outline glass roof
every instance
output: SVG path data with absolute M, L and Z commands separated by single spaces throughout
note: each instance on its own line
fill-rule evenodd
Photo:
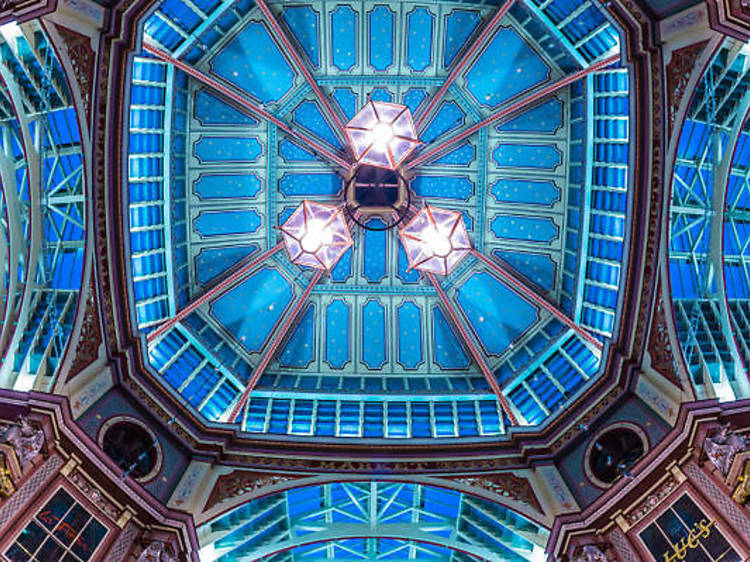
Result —
M 750 149 L 750 123 L 747 119 L 750 102 L 750 47 L 728 38 L 712 58 L 697 87 L 680 132 L 673 175 L 670 221 L 670 277 L 678 336 L 698 399 L 714 398 L 733 400 L 750 394 L 750 389 L 744 371 L 750 343 L 750 309 L 746 303 L 750 294 L 750 269 L 748 265 L 750 230 L 750 204 L 748 156 Z
M 34 21 L 23 24 L 9 23 L 0 27 L 0 63 L 3 67 L 0 79 L 0 259 L 4 265 L 0 287 L 0 340 L 3 344 L 3 356 L 0 360 L 0 385 L 20 391 L 39 390 L 50 391 L 55 380 L 53 375 L 60 362 L 73 327 L 84 262 L 85 222 L 83 160 L 78 120 L 61 65 L 40 23 Z
M 201 558 L 220 561 L 257 560 L 289 561 L 322 560 L 438 560 L 448 562 L 475 560 L 502 560 L 519 562 L 543 559 L 549 530 L 518 513 L 501 505 L 445 488 L 409 483 L 408 482 L 340 482 L 296 488 L 247 502 L 198 528 L 201 545 Z
M 371 6 L 360 3 L 167 0 L 157 4 L 142 24 L 141 49 L 132 57 L 128 142 L 132 295 L 139 330 L 144 333 L 150 361 L 164 387 L 212 422 L 239 422 L 243 430 L 257 434 L 385 439 L 496 438 L 513 425 L 539 425 L 556 415 L 599 372 L 607 341 L 617 327 L 617 307 L 628 210 L 629 106 L 628 70 L 620 66 L 618 33 L 594 2 L 528 0 L 495 4 L 389 2 Z M 414 116 L 421 145 L 401 167 L 411 190 L 413 213 L 427 204 L 460 212 L 475 250 L 447 277 L 431 277 L 410 269 L 396 230 L 381 230 L 387 217 L 369 217 L 368 228 L 352 227 L 354 244 L 328 275 L 292 264 L 281 247 L 278 228 L 304 199 L 340 206 L 350 158 L 341 126 L 370 100 L 404 104 Z

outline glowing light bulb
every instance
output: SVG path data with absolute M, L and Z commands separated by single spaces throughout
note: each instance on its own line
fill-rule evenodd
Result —
M 440 257 L 446 257 L 450 252 L 452 247 L 449 237 L 445 234 L 441 232 L 435 227 L 424 230 L 422 237 L 422 241 L 428 246 L 435 256 Z
M 380 122 L 373 127 L 372 132 L 373 143 L 379 148 L 384 148 L 395 136 L 392 126 L 384 122 Z
M 304 252 L 315 253 L 321 246 L 332 243 L 333 235 L 330 229 L 326 227 L 326 222 L 319 220 L 312 220 L 307 224 L 307 228 L 305 233 L 300 240 L 300 244 Z

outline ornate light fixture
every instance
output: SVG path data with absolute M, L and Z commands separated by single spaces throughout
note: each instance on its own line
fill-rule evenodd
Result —
M 304 200 L 280 228 L 291 260 L 296 264 L 330 271 L 353 243 L 345 216 L 341 207 Z
M 397 169 L 408 155 L 419 143 L 411 114 L 408 108 L 403 105 L 370 100 L 349 122 L 345 128 L 347 136 L 359 164 L 367 164 L 393 170 Z
M 448 275 L 462 259 L 468 255 L 472 249 L 466 228 L 461 213 L 428 205 L 417 213 L 399 233 L 400 238 L 409 262 L 409 268 L 442 275 Z

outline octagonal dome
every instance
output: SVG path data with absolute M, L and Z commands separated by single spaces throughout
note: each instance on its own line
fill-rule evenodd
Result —
M 620 66 L 617 29 L 592 2 L 576 17 L 572 7 L 538 1 L 490 4 L 389 2 L 368 7 L 360 3 L 269 2 L 265 13 L 253 1 L 229 3 L 209 0 L 200 3 L 162 2 L 140 23 L 141 50 L 131 57 L 128 156 L 130 258 L 133 307 L 153 371 L 166 393 L 172 393 L 207 422 L 230 423 L 257 435 L 343 439 L 499 439 L 514 426 L 539 426 L 559 414 L 599 373 L 607 342 L 618 326 L 617 303 L 628 218 L 629 70 Z M 466 256 L 449 275 L 436 280 L 411 268 L 391 217 L 374 215 L 350 221 L 353 243 L 328 274 L 319 275 L 290 261 L 278 231 L 304 199 L 327 205 L 342 205 L 346 178 L 357 161 L 349 149 L 344 127 L 370 100 L 408 107 L 420 143 L 398 166 L 410 189 L 408 216 L 426 204 L 460 213 L 476 255 Z

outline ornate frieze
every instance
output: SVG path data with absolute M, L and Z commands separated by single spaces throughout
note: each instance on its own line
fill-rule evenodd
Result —
M 629 511 L 625 516 L 627 521 L 630 526 L 634 525 L 656 508 L 678 487 L 679 483 L 672 475 L 667 480 L 658 487 L 655 491 L 650 494 L 634 508 Z
M 669 94 L 669 118 L 670 132 L 673 129 L 675 117 L 681 101 L 685 93 L 686 87 L 695 68 L 696 60 L 703 51 L 708 41 L 701 41 L 674 51 L 670 62 L 667 67 L 667 87 Z
M 510 498 L 526 504 L 538 511 L 542 513 L 542 508 L 538 500 L 528 479 L 509 473 L 498 473 L 500 474 L 483 475 L 472 477 L 453 478 L 454 481 L 470 486 L 479 488 L 495 494 L 499 496 Z
M 204 510 L 208 510 L 221 502 L 264 487 L 273 485 L 293 479 L 296 477 L 253 472 L 247 471 L 236 470 L 230 473 L 220 476 L 217 480 L 207 500 Z

